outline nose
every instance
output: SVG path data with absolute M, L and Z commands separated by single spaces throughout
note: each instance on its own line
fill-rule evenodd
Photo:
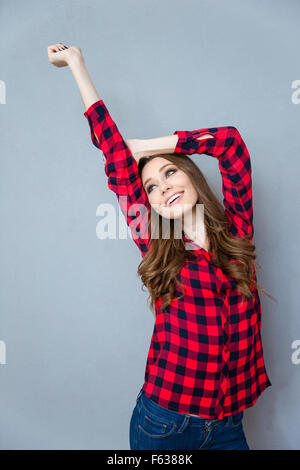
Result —
M 162 186 L 161 191 L 162 195 L 163 195 L 167 192 L 170 187 L 170 186 L 165 184 L 165 185 Z

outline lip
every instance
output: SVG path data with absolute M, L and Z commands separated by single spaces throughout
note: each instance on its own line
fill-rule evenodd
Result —
M 166 207 L 169 207 L 168 204 L 169 199 L 176 194 L 182 193 L 181 194 L 181 196 L 175 200 L 176 202 L 180 200 L 184 193 L 184 191 L 180 191 L 182 192 L 176 192 L 169 196 L 166 201 L 165 204 Z M 172 206 L 173 203 L 171 203 L 171 207 Z

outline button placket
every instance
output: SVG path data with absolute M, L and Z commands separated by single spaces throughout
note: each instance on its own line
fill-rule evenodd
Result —
M 224 345 L 222 353 L 223 353 L 224 361 L 227 362 L 229 358 L 230 354 L 229 347 L 229 340 L 230 336 L 229 332 L 228 313 L 228 304 L 226 295 L 224 293 L 225 301 L 224 299 L 224 304 L 221 313 L 221 317 L 224 341 Z

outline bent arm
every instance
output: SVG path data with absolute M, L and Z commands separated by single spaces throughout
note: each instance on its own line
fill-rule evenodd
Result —
M 177 145 L 175 149 L 175 153 L 192 155 L 194 153 L 210 155 L 218 160 L 218 164 L 222 179 L 223 202 L 226 215 L 230 223 L 230 230 L 234 236 L 239 235 L 243 237 L 247 236 L 251 242 L 254 234 L 253 219 L 252 177 L 250 156 L 246 145 L 237 128 L 233 126 L 221 126 L 219 127 L 203 128 L 190 131 L 176 131 L 173 133 L 179 137 Z M 201 140 L 201 137 L 208 136 L 213 138 Z
M 221 126 L 223 127 L 197 129 L 192 131 L 175 131 L 173 135 L 151 139 L 143 140 L 140 146 L 144 156 L 159 154 L 173 153 L 186 154 L 203 153 L 217 158 L 222 178 L 223 203 L 225 207 L 226 214 L 231 223 L 231 230 L 235 236 L 238 232 L 241 235 L 249 234 L 251 241 L 254 233 L 253 222 L 253 205 L 252 196 L 251 163 L 249 153 L 245 144 L 238 130 L 232 126 Z
M 146 157 L 152 155 L 174 153 L 177 145 L 178 139 L 178 134 L 161 137 L 149 139 L 137 139 L 139 143 L 139 150 L 142 155 Z M 203 139 L 209 137 L 213 137 L 209 134 L 206 134 L 199 137 L 199 139 Z

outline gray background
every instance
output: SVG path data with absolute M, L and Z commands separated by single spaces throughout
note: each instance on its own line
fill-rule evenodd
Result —
M 103 203 L 113 204 L 118 214 L 117 198 L 108 188 L 101 152 L 93 146 L 80 94 L 69 68 L 55 68 L 48 62 L 47 46 L 58 42 L 81 47 L 92 79 L 124 138 L 150 138 L 172 134 L 176 130 L 192 130 L 203 127 L 231 125 L 238 127 L 252 158 L 255 242 L 259 264 L 258 280 L 277 300 L 277 304 L 262 294 L 262 335 L 266 368 L 272 384 L 244 414 L 244 430 L 251 449 L 300 449 L 299 406 L 300 365 L 292 362 L 292 342 L 300 338 L 299 305 L 299 127 L 300 105 L 292 102 L 292 81 L 300 79 L 299 34 L 300 5 L 298 1 L 164 1 L 160 0 L 92 1 L 0 1 L 1 79 L 6 83 L 6 104 L 1 104 L 1 188 L 0 339 L 6 343 L 6 364 L 0 365 L 0 449 L 129 449 L 129 422 L 137 394 L 141 388 L 154 322 L 137 270 L 141 257 L 133 240 L 99 240 L 96 235 L 96 208 Z M 216 193 L 221 197 L 221 180 L 216 160 L 208 156 L 193 155 Z

